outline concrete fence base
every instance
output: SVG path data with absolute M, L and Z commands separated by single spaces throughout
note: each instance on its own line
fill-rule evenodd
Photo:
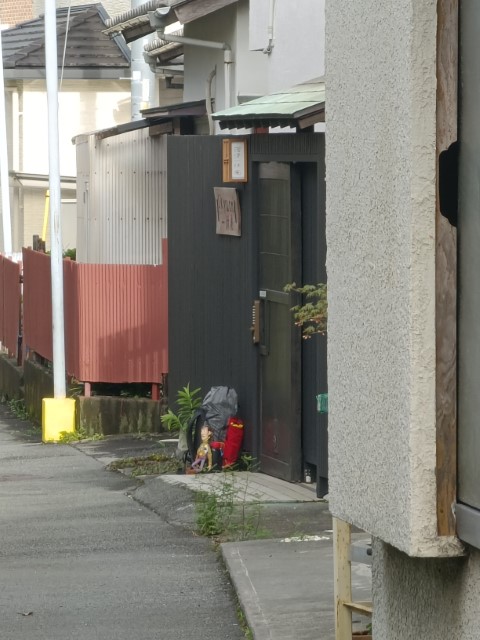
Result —
M 24 388 L 23 369 L 16 364 L 16 360 L 9 358 L 5 354 L 0 357 L 0 396 L 3 400 L 20 399 L 24 398 Z
M 93 396 L 88 398 L 76 397 L 76 428 L 84 430 L 88 435 L 99 434 L 105 435 L 155 432 L 162 431 L 161 416 L 166 410 L 165 401 L 154 401 L 147 398 L 131 398 L 111 396 Z M 24 398 L 27 411 L 32 420 L 41 425 L 42 417 L 42 399 L 53 397 L 53 373 L 32 360 L 26 360 L 23 368 L 17 366 L 15 361 L 5 356 L 0 356 L 0 397 L 7 399 L 17 399 Z

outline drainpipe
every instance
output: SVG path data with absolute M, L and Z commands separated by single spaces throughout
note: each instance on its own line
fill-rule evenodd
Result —
M 142 118 L 141 109 L 151 106 L 154 96 L 153 89 L 155 76 L 145 62 L 143 55 L 144 44 L 149 41 L 146 37 L 134 41 L 131 45 L 131 117 L 132 121 L 138 120 Z M 131 0 L 131 8 L 134 9 L 140 6 L 145 0 Z
M 209 134 L 212 135 L 214 134 L 214 124 L 212 116 L 212 84 L 213 80 L 216 75 L 216 68 L 214 68 L 209 75 L 206 82 L 206 107 L 207 115 L 209 126 Z
M 164 9 L 168 12 L 169 8 L 162 8 L 149 13 L 150 23 L 157 31 L 158 37 L 165 42 L 173 42 L 187 45 L 215 49 L 224 51 L 224 76 L 225 98 L 225 108 L 231 107 L 231 66 L 233 63 L 233 58 L 230 44 L 220 42 L 210 41 L 165 33 L 165 24 L 164 20 L 166 13 Z
M 272 53 L 273 46 L 273 36 L 274 20 L 275 0 L 270 0 L 269 5 L 269 20 L 267 30 L 268 44 L 262 52 L 268 55 Z

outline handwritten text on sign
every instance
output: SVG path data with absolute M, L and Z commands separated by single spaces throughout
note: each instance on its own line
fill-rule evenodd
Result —
M 241 215 L 240 204 L 237 190 L 234 188 L 214 187 L 214 191 L 216 208 L 216 234 L 241 236 Z

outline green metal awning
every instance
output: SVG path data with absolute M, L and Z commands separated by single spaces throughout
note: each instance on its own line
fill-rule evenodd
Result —
M 289 127 L 304 129 L 325 120 L 325 83 L 319 79 L 297 85 L 288 90 L 276 92 L 244 103 L 238 106 L 214 113 L 213 119 L 218 120 L 221 129 L 270 127 Z

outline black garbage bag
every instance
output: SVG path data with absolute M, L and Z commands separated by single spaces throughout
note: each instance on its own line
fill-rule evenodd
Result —
M 187 433 L 188 450 L 187 455 L 186 462 L 194 460 L 201 438 L 201 429 L 206 423 L 211 428 L 212 434 L 211 442 L 224 442 L 226 433 L 227 422 L 229 418 L 236 415 L 238 410 L 238 397 L 236 392 L 233 388 L 225 386 L 219 386 L 211 388 L 204 398 L 201 406 L 195 413 L 190 423 Z

